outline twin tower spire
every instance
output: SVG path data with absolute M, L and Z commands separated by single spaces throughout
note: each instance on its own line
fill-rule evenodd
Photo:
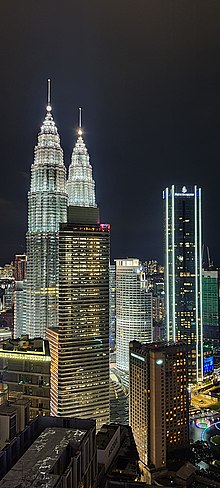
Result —
M 71 160 L 68 172 L 66 187 L 68 198 L 68 203 L 70 206 L 91 207 L 95 208 L 97 207 L 95 199 L 95 183 L 93 179 L 92 168 L 90 161 L 90 157 L 83 138 L 82 121 L 82 109 L 79 108 L 78 136 L 72 152 Z M 46 116 L 43 125 L 43 130 L 47 132 L 48 137 L 49 133 L 54 134 L 54 130 L 59 138 L 58 132 L 52 117 L 51 94 L 51 80 L 48 78 L 47 107 Z
M 60 224 L 68 222 L 68 213 L 74 214 L 93 213 L 98 213 L 95 197 L 95 185 L 92 174 L 92 168 L 89 155 L 82 136 L 81 109 L 77 141 L 73 149 L 67 179 L 63 153 L 57 128 L 53 119 L 51 101 L 51 87 L 50 80 L 48 80 L 48 94 L 46 115 L 39 132 L 34 152 L 34 159 L 31 169 L 31 183 L 28 195 L 28 228 L 26 236 L 27 264 L 27 279 L 25 287 L 25 319 L 22 325 L 22 333 L 28 334 L 32 337 L 45 337 L 46 328 L 56 326 L 57 320 L 57 303 L 59 276 L 59 254 L 58 237 Z M 87 208 L 86 213 L 82 207 Z

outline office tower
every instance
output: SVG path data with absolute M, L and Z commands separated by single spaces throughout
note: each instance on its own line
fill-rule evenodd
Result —
M 16 281 L 15 283 L 14 298 L 14 325 L 13 336 L 14 338 L 18 338 L 22 336 L 24 331 L 24 327 L 26 315 L 25 316 L 26 312 L 25 289 L 25 285 L 24 281 Z
M 15 254 L 14 269 L 14 277 L 16 281 L 24 281 L 26 278 L 26 274 L 27 258 L 26 254 L 17 254 L 16 256 Z
M 203 308 L 203 336 L 204 342 L 209 341 L 215 346 L 219 346 L 219 274 L 217 270 L 202 270 L 202 286 Z
M 129 410 L 129 418 L 142 465 L 143 468 L 152 467 L 158 469 L 166 467 L 166 463 L 167 455 L 177 448 L 186 448 L 188 445 L 188 411 L 187 388 L 187 345 L 179 343 L 168 343 L 162 342 L 147 344 L 142 344 L 137 341 L 130 342 L 130 387 Z
M 25 290 L 26 271 L 27 263 L 27 258 L 26 254 L 18 254 L 15 256 L 14 269 L 15 286 L 14 295 L 14 332 L 13 336 L 16 338 L 21 337 L 25 329 L 26 317 L 26 304 L 25 297 L 26 299 Z
M 151 260 L 143 263 L 144 268 L 146 272 L 148 291 L 152 292 L 153 298 L 153 340 L 163 339 L 165 334 L 165 322 L 166 318 L 165 305 L 164 278 L 164 268 L 155 260 Z
M 188 368 L 189 378 L 189 382 L 193 382 L 203 378 L 203 336 L 202 313 L 202 227 L 201 204 L 201 189 L 196 186 L 187 189 L 184 185 L 181 190 L 173 185 L 170 190 L 168 187 L 163 193 L 164 211 L 164 236 L 165 258 L 165 284 L 166 306 L 167 317 L 166 318 L 166 328 L 167 340 L 178 341 L 186 341 L 189 346 L 189 363 Z
M 79 128 L 79 135 L 75 146 L 73 150 L 67 186 L 70 205 L 68 209 L 68 223 L 60 225 L 59 240 L 59 321 L 58 328 L 47 329 L 47 337 L 50 343 L 51 359 L 51 415 L 87 418 L 95 418 L 98 430 L 104 422 L 109 422 L 109 263 L 110 225 L 99 223 L 99 211 L 95 202 L 94 183 L 92 176 L 92 169 L 86 147 L 82 137 L 82 132 Z
M 115 280 L 115 264 L 111 265 L 110 264 L 109 271 L 109 339 L 110 351 L 114 353 L 116 341 L 116 301 Z
M 59 222 L 66 222 L 67 198 L 65 183 L 66 172 L 63 160 L 63 151 L 60 144 L 60 138 L 52 116 L 49 94 L 46 115 L 38 135 L 38 141 L 34 151 L 34 162 L 31 168 L 31 186 L 28 195 L 28 214 L 27 249 L 27 280 L 25 292 L 26 296 L 26 332 L 32 337 L 44 337 L 46 328 L 56 326 L 57 322 L 58 267 L 58 240 Z
M 1 463 L 0 466 L 0 486 L 7 488 L 16 487 L 31 487 L 70 488 L 87 487 L 94 488 L 96 484 L 97 473 L 95 421 L 91 420 L 87 420 L 39 416 L 33 421 L 21 432 L 16 437 L 0 454 Z
M 117 368 L 128 373 L 129 369 L 129 343 L 131 340 L 138 339 L 144 342 L 151 342 L 153 337 L 152 308 L 152 294 L 148 293 L 146 275 L 144 270 L 138 259 L 130 258 L 132 259 L 115 260 L 116 264 L 116 362 Z
M 30 418 L 34 418 L 38 415 L 49 415 L 50 411 L 50 358 L 49 345 L 47 340 L 37 339 L 30 340 L 27 336 L 20 339 L 11 339 L 0 342 L 0 369 L 2 372 L 2 383 L 8 385 L 8 390 L 9 400 L 13 401 L 21 398 L 29 400 L 30 404 Z

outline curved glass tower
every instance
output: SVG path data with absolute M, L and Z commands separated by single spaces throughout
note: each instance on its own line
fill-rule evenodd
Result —
M 32 337 L 45 337 L 45 329 L 57 325 L 58 263 L 58 238 L 59 224 L 66 221 L 67 213 L 66 172 L 63 160 L 63 151 L 60 144 L 60 138 L 52 116 L 50 103 L 48 103 L 46 115 L 38 136 L 38 140 L 34 152 L 34 162 L 31 168 L 31 186 L 28 196 L 28 229 L 26 237 L 27 241 L 27 272 L 26 295 L 26 332 Z

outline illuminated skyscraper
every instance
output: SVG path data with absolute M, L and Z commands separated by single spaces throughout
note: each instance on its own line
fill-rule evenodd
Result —
M 109 263 L 110 225 L 99 223 L 99 211 L 95 202 L 94 182 L 92 178 L 92 169 L 80 129 L 78 138 L 73 151 L 67 186 L 70 205 L 68 209 L 68 222 L 60 225 L 59 242 L 59 320 L 58 328 L 47 329 L 47 337 L 50 341 L 51 361 L 51 414 L 57 416 L 88 418 L 95 418 L 98 430 L 104 422 L 109 422 Z
M 213 269 L 209 270 L 202 270 L 202 283 L 203 305 L 203 332 L 204 342 L 208 341 L 212 342 L 214 346 L 219 346 L 219 282 L 219 271 Z
M 45 120 L 42 125 L 34 152 L 34 162 L 31 168 L 31 186 L 28 196 L 28 219 L 27 244 L 27 272 L 26 295 L 26 332 L 32 337 L 44 337 L 46 328 L 56 326 L 57 322 L 58 271 L 58 234 L 60 221 L 65 223 L 67 216 L 66 172 L 63 160 L 63 151 L 60 144 L 60 138 L 52 116 L 49 93 Z
M 14 268 L 14 277 L 16 281 L 23 281 L 27 278 L 26 277 L 27 257 L 26 254 L 17 254 L 15 255 Z
M 188 420 L 187 369 L 188 363 L 187 358 L 188 348 L 186 344 L 160 342 L 148 344 L 142 344 L 137 341 L 130 342 L 130 370 L 129 423 L 132 429 L 134 437 L 140 457 L 141 467 L 147 471 L 147 467 L 152 468 L 152 473 L 157 469 L 166 467 L 167 454 L 177 449 L 187 448 L 189 443 L 188 430 Z
M 202 313 L 202 228 L 201 205 L 201 189 L 195 186 L 191 189 L 187 189 L 184 185 L 181 190 L 173 186 L 169 190 L 168 188 L 163 192 L 164 210 L 164 235 L 165 257 L 165 278 L 166 312 L 167 312 L 166 323 L 167 340 L 178 341 L 186 341 L 189 346 L 189 382 L 196 381 L 203 378 L 203 336 Z
M 117 368 L 128 373 L 129 369 L 129 342 L 135 339 L 150 343 L 153 339 L 153 327 L 152 304 L 152 293 L 148 293 L 146 274 L 138 259 L 116 260 L 116 347 L 116 360 Z
M 115 264 L 111 265 L 110 264 L 109 273 L 109 339 L 110 351 L 113 352 L 115 348 L 116 340 L 116 305 L 115 278 Z

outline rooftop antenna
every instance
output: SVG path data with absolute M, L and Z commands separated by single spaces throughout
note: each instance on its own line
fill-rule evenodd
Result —
M 78 135 L 81 136 L 83 132 L 82 131 L 82 108 L 77 109 L 79 110 L 78 120 L 78 124 L 79 128 L 78 131 Z
M 52 110 L 51 105 L 51 79 L 48 79 L 47 82 L 47 111 L 50 112 Z

